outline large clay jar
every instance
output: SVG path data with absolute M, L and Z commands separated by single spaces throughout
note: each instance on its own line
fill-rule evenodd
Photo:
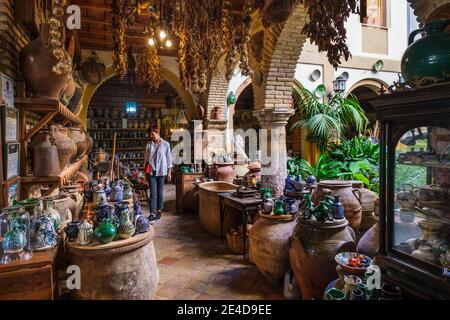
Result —
M 292 269 L 304 299 L 322 299 L 324 290 L 331 281 L 337 278 L 335 256 L 338 252 L 352 252 L 356 249 L 354 232 L 348 225 L 348 220 L 323 223 L 311 220 L 307 220 L 299 218 L 292 237 L 290 241 L 289 256 Z
M 252 228 L 249 235 L 249 250 L 250 260 L 257 266 L 259 270 L 267 279 L 270 283 L 281 283 L 289 266 L 289 239 L 297 222 L 293 218 L 289 220 L 265 218 L 261 216 L 255 223 Z
M 334 180 L 324 180 L 319 182 L 316 189 L 313 194 L 313 201 L 317 206 L 319 203 L 319 201 L 323 200 L 326 195 L 330 195 L 339 196 L 340 201 L 344 207 L 344 214 L 350 225 L 354 230 L 358 229 L 361 223 L 362 214 L 361 199 L 361 193 L 359 189 L 352 188 L 352 181 Z
M 235 175 L 233 164 L 216 164 L 215 163 L 213 173 L 214 171 L 214 180 L 220 181 L 224 181 L 232 183 L 234 181 Z
M 69 129 L 65 128 L 58 124 L 56 124 L 49 127 L 55 141 L 58 151 L 58 155 L 60 167 L 63 170 L 68 165 L 71 158 L 75 155 L 77 151 L 77 147 L 75 143 L 69 137 Z
M 375 209 L 375 203 L 378 199 L 378 195 L 374 192 L 364 188 L 360 188 L 361 194 L 362 218 L 358 232 L 362 234 L 371 228 L 375 224 L 376 224 L 378 220 L 374 213 Z
M 33 148 L 33 159 L 34 175 L 39 176 L 52 177 L 57 176 L 61 173 L 60 164 L 58 158 L 58 153 L 57 146 L 54 139 L 48 131 L 40 131 L 33 139 L 31 143 L 31 147 Z
M 32 41 L 22 49 L 19 56 L 20 66 L 26 82 L 33 96 L 38 97 L 44 97 L 48 98 L 59 99 L 69 79 L 70 74 L 59 75 L 53 72 L 52 69 L 59 61 L 53 56 L 53 49 L 49 43 L 49 24 L 41 24 L 40 37 Z M 64 54 L 68 54 L 67 53 L 64 49 Z
M 88 141 L 87 142 L 86 134 L 82 128 L 78 127 L 72 127 L 67 129 L 69 129 L 69 138 L 76 144 L 77 148 L 76 154 L 72 157 L 71 161 L 75 161 L 84 155 L 86 150 Z
M 359 241 L 357 247 L 357 252 L 364 254 L 372 258 L 374 258 L 378 250 L 379 244 L 379 223 L 376 223 L 365 233 Z

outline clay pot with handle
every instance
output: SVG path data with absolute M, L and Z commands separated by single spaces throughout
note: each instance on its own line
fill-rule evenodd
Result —
M 52 177 L 57 176 L 61 173 L 60 164 L 58 158 L 58 150 L 56 145 L 55 140 L 52 136 L 49 131 L 44 130 L 39 132 L 33 139 L 31 143 L 31 146 L 33 150 L 33 159 L 34 175 L 39 176 Z
M 318 183 L 317 187 L 313 193 L 313 202 L 317 205 L 324 199 L 326 195 L 339 196 L 340 201 L 344 207 L 344 213 L 346 218 L 349 222 L 349 225 L 356 231 L 360 226 L 362 217 L 361 194 L 360 190 L 352 187 L 352 181 L 334 180 L 323 180 Z
M 331 281 L 337 278 L 335 256 L 338 252 L 352 252 L 356 250 L 355 239 L 355 233 L 348 225 L 348 221 L 344 219 L 340 221 L 335 221 L 331 223 L 322 223 L 309 219 L 299 218 L 292 236 L 289 241 L 289 256 L 292 269 L 304 299 L 322 299 L 324 290 Z
M 69 129 L 65 128 L 58 124 L 50 125 L 50 131 L 55 141 L 58 150 L 58 154 L 59 164 L 62 171 L 69 163 L 70 159 L 75 155 L 77 151 L 77 147 L 75 143 L 69 137 Z
M 70 76 L 70 73 L 59 75 L 52 71 L 52 69 L 58 62 L 53 53 L 55 49 L 50 44 L 50 28 L 49 24 L 43 23 L 40 27 L 40 36 L 26 45 L 20 52 L 19 57 L 20 66 L 30 93 L 35 97 L 40 97 L 56 99 L 60 98 L 66 86 Z M 60 50 L 62 55 L 69 55 L 64 49 L 57 49 Z

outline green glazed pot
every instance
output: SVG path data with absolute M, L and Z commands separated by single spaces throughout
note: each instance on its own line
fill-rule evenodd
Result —
M 286 214 L 284 201 L 280 200 L 276 200 L 275 203 L 274 214 L 277 215 L 282 215 Z
M 111 219 L 108 218 L 103 220 L 103 221 L 100 225 L 95 231 L 94 233 L 94 237 L 100 242 L 104 244 L 105 244 L 109 243 L 113 241 L 117 233 L 117 229 L 116 228 L 112 222 Z
M 29 213 L 30 216 L 34 215 L 35 211 L 35 210 L 39 204 L 39 199 L 35 198 L 31 198 L 21 201 L 18 202 L 18 205 L 23 206 L 25 210 Z
M 406 81 L 412 81 L 421 77 L 430 77 L 436 80 L 440 80 L 450 75 L 450 32 L 445 32 L 446 27 L 450 24 L 450 19 L 445 20 L 438 20 L 429 22 L 421 29 L 413 31 L 409 37 L 409 46 L 406 50 L 402 58 L 401 65 L 402 75 Z M 414 42 L 415 37 L 421 32 L 425 32 L 425 36 Z

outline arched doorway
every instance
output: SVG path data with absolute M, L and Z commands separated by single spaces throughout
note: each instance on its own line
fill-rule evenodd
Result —
M 164 139 L 170 142 L 172 133 L 177 129 L 187 128 L 188 124 L 187 110 L 183 99 L 178 92 L 168 81 L 164 81 L 156 92 L 149 91 L 147 86 L 130 82 L 127 74 L 123 79 L 117 76 L 112 76 L 98 87 L 89 102 L 87 110 L 87 127 L 94 142 L 93 152 L 102 149 L 111 155 L 113 148 L 113 141 L 114 133 L 117 133 L 116 154 L 124 162 L 134 167 L 142 167 L 144 160 L 144 153 L 147 140 L 147 130 L 152 125 L 158 125 L 161 129 L 161 134 Z
M 388 85 L 382 81 L 377 79 L 366 79 L 358 82 L 349 90 L 349 95 L 352 95 L 359 101 L 360 105 L 365 112 L 367 117 L 369 121 L 368 128 L 373 130 L 377 120 L 376 116 L 376 112 L 369 102 L 377 98 L 381 93 L 383 87 L 387 89 Z

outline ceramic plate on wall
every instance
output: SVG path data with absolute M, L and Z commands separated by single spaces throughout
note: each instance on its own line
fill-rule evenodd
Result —
M 326 92 L 326 88 L 325 85 L 321 84 L 322 85 L 317 86 L 315 90 L 314 89 L 314 94 L 317 98 L 321 98 L 325 96 Z
M 317 69 L 313 71 L 310 77 L 312 81 L 316 81 L 320 78 L 321 74 L 321 71 L 318 69 Z

